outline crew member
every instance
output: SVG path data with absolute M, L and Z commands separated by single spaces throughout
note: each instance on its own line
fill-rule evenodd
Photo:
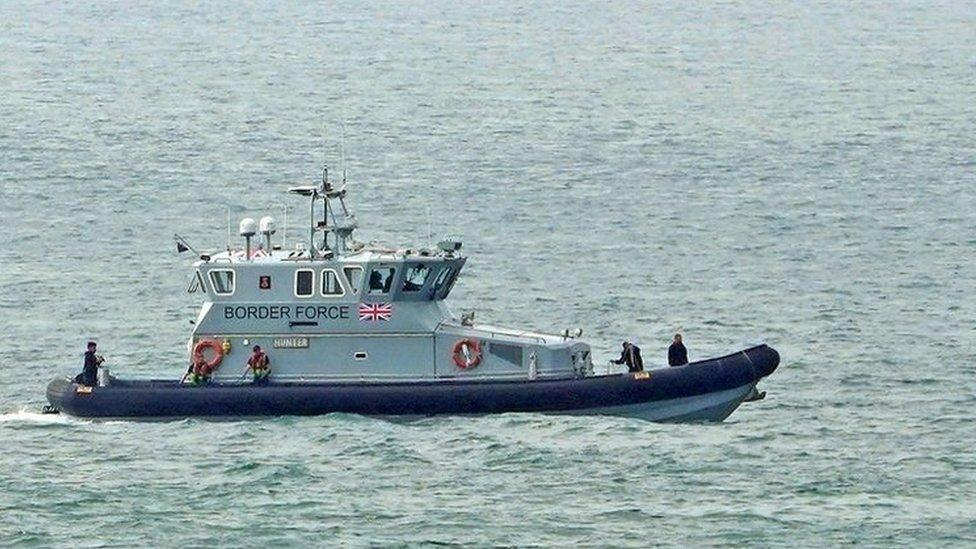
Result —
M 379 271 L 373 270 L 370 275 L 369 286 L 370 292 L 380 292 L 384 291 L 384 283 L 382 275 Z
M 83 372 L 78 376 L 76 376 L 75 381 L 81 384 L 89 386 L 93 386 L 97 385 L 97 369 L 104 360 L 103 357 L 96 355 L 96 351 L 97 343 L 90 340 L 87 344 L 87 350 L 84 354 Z
M 189 372 L 188 379 L 190 383 L 195 385 L 210 382 L 213 369 L 208 366 L 206 361 L 201 357 L 191 364 L 191 371 Z
M 269 358 L 262 350 L 259 345 L 255 345 L 252 350 L 253 351 L 247 362 L 247 366 L 245 373 L 249 370 L 253 373 L 253 384 L 258 385 L 264 385 L 268 383 L 269 377 L 271 371 Z
M 670 366 L 682 366 L 688 364 L 687 350 L 683 344 L 681 333 L 675 335 L 673 341 L 668 350 L 668 362 Z
M 624 341 L 622 345 L 623 349 L 620 359 L 610 361 L 615 364 L 621 364 L 626 363 L 628 367 L 629 372 L 636 372 L 643 371 L 643 365 L 640 348 L 628 341 Z

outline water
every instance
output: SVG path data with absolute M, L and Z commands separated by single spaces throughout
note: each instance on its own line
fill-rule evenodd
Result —
M 976 462 L 972 449 L 976 381 L 972 255 L 976 246 L 976 90 L 976 4 L 911 2 L 774 6 L 749 0 L 704 6 L 615 4 L 462 6 L 449 3 L 334 4 L 155 4 L 143 7 L 5 2 L 0 8 L 0 188 L 4 236 L 0 257 L 0 546 L 418 546 L 839 545 L 970 545 L 976 543 Z M 353 197 L 367 240 L 425 244 L 430 207 L 435 235 L 461 234 L 471 260 L 452 297 L 457 312 L 476 308 L 480 321 L 542 329 L 584 328 L 602 363 L 625 337 L 638 340 L 647 362 L 661 361 L 672 332 L 682 329 L 693 359 L 719 354 L 765 339 L 781 351 L 784 365 L 765 385 L 768 400 L 744 406 L 724 424 L 665 426 L 619 419 L 512 415 L 399 423 L 343 415 L 248 422 L 98 423 L 38 415 L 47 379 L 78 370 L 85 340 L 97 338 L 112 367 L 128 375 L 178 374 L 197 300 L 181 292 L 189 278 L 187 258 L 174 255 L 171 234 L 178 231 L 200 247 L 223 247 L 228 207 L 234 219 L 289 209 L 290 241 L 304 209 L 281 192 L 285 185 L 312 181 L 323 159 L 336 164 L 343 126 Z

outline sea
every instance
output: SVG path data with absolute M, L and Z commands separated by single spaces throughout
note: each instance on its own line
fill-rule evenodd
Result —
M 976 297 L 976 2 L 946 1 L 494 2 L 32 2 L 7 0 L 0 7 L 0 546 L 23 547 L 976 547 L 976 332 Z M 449 300 L 455 315 L 474 310 L 479 322 L 551 332 L 582 328 L 601 372 L 626 338 L 640 345 L 648 368 L 662 366 L 672 334 L 682 332 L 693 361 L 767 341 L 783 355 L 779 370 L 759 386 L 769 394 L 718 424 L 655 424 L 633 419 L 512 414 L 396 421 L 348 415 L 244 421 L 96 422 L 40 413 L 48 380 L 79 372 L 86 340 L 96 340 L 113 373 L 133 377 L 178 377 L 186 367 L 186 343 L 202 298 L 184 292 L 192 274 L 190 254 L 176 255 L 174 232 L 201 250 L 222 250 L 242 217 L 276 216 L 289 248 L 305 236 L 306 204 L 284 193 L 288 186 L 317 183 L 325 164 L 337 178 L 344 169 L 361 240 L 416 247 L 454 235 L 470 259 Z

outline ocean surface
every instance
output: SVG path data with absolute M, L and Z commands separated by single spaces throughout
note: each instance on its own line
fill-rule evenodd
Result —
M 0 546 L 49 547 L 517 546 L 522 547 L 772 546 L 976 546 L 976 317 L 976 3 L 907 1 L 774 3 L 752 0 L 705 3 L 506 2 L 264 3 L 256 2 L 50 3 L 11 1 L 0 7 Z M 184 294 L 191 258 L 176 255 L 171 235 L 178 232 L 200 248 L 224 248 L 227 218 L 288 214 L 288 245 L 301 237 L 305 204 L 284 194 L 286 186 L 316 182 L 324 161 L 337 170 L 344 158 L 362 239 L 414 246 L 445 235 L 461 235 L 470 261 L 451 298 L 455 313 L 476 309 L 478 321 L 543 330 L 583 327 L 601 368 L 626 337 L 638 342 L 649 365 L 662 364 L 672 333 L 682 331 L 694 361 L 765 340 L 781 352 L 784 363 L 763 385 L 768 399 L 745 405 L 723 424 L 659 425 L 624 419 L 519 415 L 429 419 L 407 423 L 345 415 L 238 422 L 93 422 L 39 414 L 47 380 L 79 371 L 85 340 L 96 339 L 114 371 L 128 376 L 179 376 L 199 296 Z

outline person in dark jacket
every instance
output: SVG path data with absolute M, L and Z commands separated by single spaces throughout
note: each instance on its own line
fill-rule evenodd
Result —
M 97 383 L 97 367 L 104 361 L 103 357 L 96 355 L 96 351 L 97 343 L 91 340 L 87 344 L 87 350 L 84 354 L 84 358 L 83 371 L 80 375 L 76 377 L 75 381 L 88 386 L 95 386 Z
M 681 334 L 675 334 L 673 341 L 668 350 L 668 362 L 670 366 L 682 366 L 688 364 L 688 359 L 687 350 L 683 344 Z
M 623 347 L 620 359 L 616 360 L 611 360 L 612 363 L 617 364 L 627 364 L 629 372 L 638 372 L 643 371 L 643 365 L 640 348 L 628 341 L 624 341 L 622 345 Z

